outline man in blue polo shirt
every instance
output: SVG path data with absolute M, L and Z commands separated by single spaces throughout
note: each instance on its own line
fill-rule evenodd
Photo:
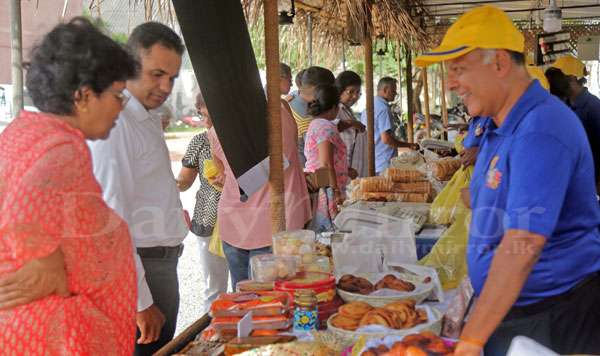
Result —
M 568 102 L 581 121 L 586 132 L 592 151 L 594 162 L 596 182 L 600 182 L 600 99 L 589 92 L 585 85 L 586 81 L 585 77 L 587 73 L 584 63 L 572 56 L 568 55 L 555 60 L 557 61 L 551 66 L 558 69 L 566 76 L 566 80 L 568 84 L 567 97 Z
M 473 212 L 467 256 L 469 273 L 477 298 L 474 308 L 462 332 L 455 356 L 479 355 L 484 346 L 486 355 L 505 355 L 512 339 L 518 335 L 528 336 L 561 354 L 586 353 L 600 353 L 600 211 L 595 194 L 592 154 L 583 127 L 570 109 L 529 77 L 524 64 L 524 38 L 505 13 L 493 6 L 483 6 L 467 12 L 450 27 L 439 47 L 417 58 L 417 65 L 423 66 L 444 60 L 448 69 L 448 86 L 462 98 L 471 116 L 489 116 L 492 120 L 482 140 L 470 187 L 470 201 Z
M 375 162 L 375 170 L 378 175 L 382 173 L 389 165 L 392 158 L 396 156 L 398 147 L 407 147 L 413 149 L 418 149 L 418 145 L 404 142 L 397 140 L 393 135 L 392 116 L 392 112 L 389 105 L 395 98 L 397 94 L 397 82 L 394 78 L 388 77 L 384 77 L 379 80 L 377 88 L 377 94 L 374 101 L 374 118 Z M 367 111 L 365 110 L 361 115 L 361 123 L 367 127 Z

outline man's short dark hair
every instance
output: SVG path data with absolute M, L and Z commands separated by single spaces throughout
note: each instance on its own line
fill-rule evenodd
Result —
M 391 77 L 382 77 L 379 81 L 377 87 L 377 91 L 380 91 L 387 87 L 394 85 L 397 85 L 397 80 Z
M 147 50 L 156 44 L 160 44 L 166 48 L 174 51 L 181 56 L 185 50 L 182 40 L 172 29 L 165 25 L 157 22 L 146 22 L 136 27 L 128 38 L 127 46 L 134 56 L 138 56 L 140 49 Z
M 290 66 L 282 62 L 280 64 L 280 76 L 283 78 L 291 78 L 292 76 L 291 70 Z
M 362 81 L 360 77 L 356 72 L 350 71 L 343 71 L 336 77 L 335 84 L 339 92 L 342 93 L 347 87 L 354 86 L 362 86 Z
M 127 50 L 104 34 L 83 17 L 77 17 L 65 24 L 59 24 L 50 31 L 32 51 L 31 60 L 27 65 L 26 86 L 34 105 L 41 111 L 58 115 L 68 115 L 74 113 L 74 94 L 83 87 L 88 87 L 97 94 L 101 94 L 115 82 L 124 81 L 135 77 L 138 67 L 137 63 Z
M 312 66 L 305 70 L 302 76 L 302 86 L 315 86 L 323 84 L 334 85 L 335 79 L 333 73 L 329 70 L 325 68 L 317 66 Z

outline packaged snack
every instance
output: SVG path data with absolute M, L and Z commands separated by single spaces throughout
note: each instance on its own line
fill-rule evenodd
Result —
M 315 244 L 316 238 L 314 232 L 309 230 L 297 230 L 293 231 L 287 231 L 281 232 L 273 236 L 273 254 L 279 256 L 299 256 L 302 264 L 310 263 L 314 258 L 316 253 L 315 250 Z
M 291 328 L 291 320 L 287 315 L 273 316 L 253 316 L 252 319 L 253 329 L 271 330 L 285 330 Z M 241 317 L 214 317 L 210 325 L 217 331 L 228 330 L 237 330 L 238 323 L 241 319 Z
M 245 280 L 237 283 L 236 288 L 236 292 L 240 293 L 241 292 L 254 292 L 269 291 L 273 291 L 274 287 L 273 282 L 260 282 L 252 280 Z
M 250 311 L 253 311 L 253 316 L 278 316 L 284 314 L 288 311 L 290 304 L 290 299 L 288 294 L 279 292 L 244 292 L 242 293 L 230 293 L 222 294 L 211 304 L 210 314 L 212 318 L 231 317 L 235 317 L 240 318 Z
M 278 256 L 270 254 L 253 256 L 250 261 L 252 280 L 259 282 L 273 282 L 276 280 L 287 280 L 292 278 L 296 275 L 297 269 L 296 263 L 297 259 L 293 256 Z

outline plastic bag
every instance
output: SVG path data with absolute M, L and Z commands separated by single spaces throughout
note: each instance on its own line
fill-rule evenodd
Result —
M 466 168 L 462 167 L 457 171 L 443 190 L 437 195 L 432 204 L 430 213 L 431 221 L 437 224 L 442 224 L 444 225 L 451 224 L 459 211 L 466 209 L 461 199 L 461 190 L 464 188 L 468 188 L 473 170 L 472 166 Z
M 443 289 L 446 290 L 456 288 L 467 274 L 466 249 L 468 238 L 468 232 L 471 216 L 471 211 L 463 207 L 457 211 L 454 222 L 443 234 L 434 246 L 430 253 L 419 261 L 421 265 L 434 267 L 437 271 Z
M 218 220 L 215 224 L 212 235 L 209 242 L 208 251 L 213 254 L 220 257 L 225 258 L 224 251 L 223 252 L 222 242 L 220 238 L 219 231 L 219 227 Z

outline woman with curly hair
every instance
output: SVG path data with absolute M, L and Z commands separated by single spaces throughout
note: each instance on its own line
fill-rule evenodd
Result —
M 93 175 L 90 154 L 86 140 L 106 139 L 127 99 L 122 92 L 126 80 L 135 76 L 137 63 L 123 48 L 82 18 L 76 18 L 68 23 L 59 25 L 47 34 L 33 51 L 27 73 L 26 86 L 39 113 L 22 111 L 0 136 L 0 346 L 0 354 L 47 355 L 132 355 L 135 332 L 136 280 L 131 241 L 127 226 L 121 218 L 104 203 L 100 187 Z

